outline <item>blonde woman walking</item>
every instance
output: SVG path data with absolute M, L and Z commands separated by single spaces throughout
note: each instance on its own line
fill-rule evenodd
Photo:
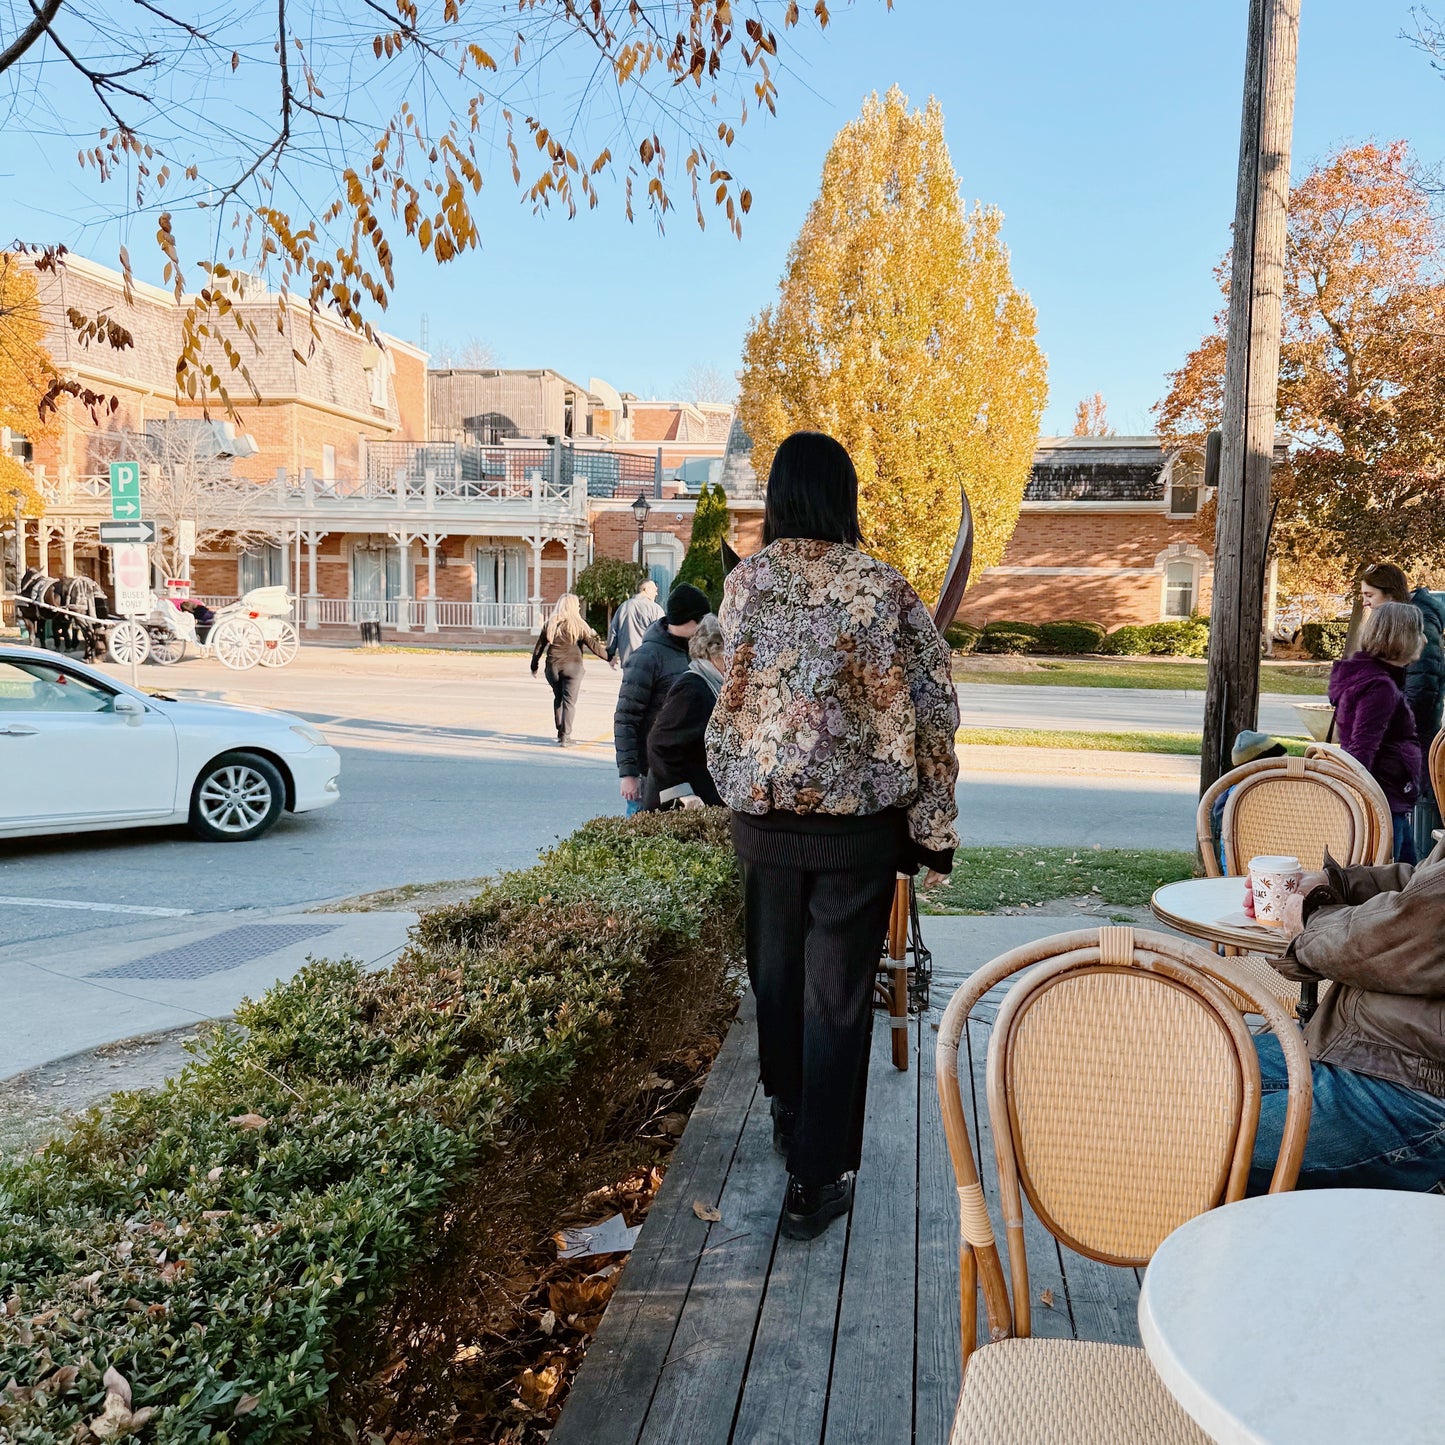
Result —
M 608 661 L 604 643 L 586 622 L 578 595 L 567 593 L 560 598 L 552 615 L 539 634 L 531 659 L 531 673 L 535 677 L 545 654 L 545 676 L 552 689 L 554 701 L 554 719 L 559 746 L 565 747 L 573 745 L 572 732 L 584 669 L 583 648 L 587 649 L 603 661 Z

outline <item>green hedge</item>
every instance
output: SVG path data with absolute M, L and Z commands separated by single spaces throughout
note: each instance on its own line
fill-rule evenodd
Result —
M 980 653 L 993 654 L 1021 654 L 1037 650 L 1040 634 L 1038 625 L 1025 622 L 997 621 L 986 624 L 976 644 L 975 650 Z
M 112 1366 L 132 1385 L 134 1409 L 154 1409 L 142 1438 L 157 1445 L 277 1445 L 332 1437 L 320 1427 L 328 1394 L 358 1330 L 398 1286 L 441 1247 L 448 1204 L 480 1170 L 503 1171 L 525 1208 L 531 1167 L 541 1181 L 564 1151 L 601 1135 L 618 1099 L 632 1096 L 656 1059 L 673 1051 L 702 1014 L 714 1015 L 739 950 L 740 895 L 723 810 L 591 822 L 526 871 L 503 876 L 471 903 L 427 915 L 399 963 L 377 974 L 350 960 L 317 962 L 236 1012 L 239 1026 L 210 1029 L 185 1072 L 157 1091 L 121 1095 L 33 1157 L 0 1166 L 0 1381 L 0 1437 L 25 1445 L 80 1439 L 107 1402 L 102 1376 Z
M 1034 650 L 1040 653 L 1052 655 L 1079 655 L 1099 652 L 1105 635 L 1105 628 L 1096 622 L 1062 621 L 1039 624 L 1037 645 Z
M 1135 626 L 1127 625 L 1114 630 L 1103 639 L 1100 650 L 1111 655 L 1138 656 L 1177 656 L 1199 658 L 1206 655 L 1208 638 L 1208 621 L 1200 616 L 1186 619 Z
M 1303 623 L 1300 630 L 1300 643 L 1310 658 L 1321 661 L 1338 661 L 1343 657 L 1350 624 L 1349 619 L 1336 619 L 1327 621 Z
M 968 653 L 974 650 L 981 635 L 980 630 L 967 623 L 955 621 L 944 632 L 944 638 L 954 652 Z

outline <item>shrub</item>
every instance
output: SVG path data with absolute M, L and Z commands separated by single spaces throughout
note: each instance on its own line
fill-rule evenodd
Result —
M 1300 643 L 1310 658 L 1321 661 L 1336 661 L 1342 659 L 1349 628 L 1349 619 L 1336 619 L 1324 621 L 1303 623 L 1300 630 Z
M 739 947 L 740 898 L 724 813 L 599 820 L 563 841 L 530 870 L 502 876 L 472 902 L 427 916 L 393 969 L 371 974 L 355 961 L 317 961 L 236 1012 L 240 1030 L 216 1025 L 195 1048 L 195 1061 L 158 1091 L 117 1095 L 109 1112 L 92 1111 L 36 1156 L 0 1167 L 0 1377 L 16 1382 L 0 1399 L 0 1435 L 21 1445 L 77 1438 L 105 1406 L 104 1371 L 113 1366 L 134 1388 L 134 1408 L 155 1410 L 144 1437 L 161 1445 L 278 1445 L 321 1438 L 319 1421 L 348 1342 L 407 1275 L 440 1250 L 454 1202 L 470 1180 L 504 1174 L 522 1206 L 565 1155 L 600 1134 L 620 1098 L 631 1098 L 656 1059 L 674 1050 L 701 1013 L 714 1013 Z
M 1038 631 L 1038 640 L 1033 650 L 1041 654 L 1058 655 L 1076 655 L 1098 652 L 1105 635 L 1105 628 L 1098 623 L 1075 621 L 1063 621 L 1040 624 Z
M 1141 656 L 1176 656 L 1198 658 L 1205 656 L 1208 642 L 1208 619 L 1197 617 L 1135 626 L 1128 625 L 1115 629 L 1104 640 L 1099 650 L 1112 655 Z
M 968 653 L 974 650 L 981 635 L 980 630 L 966 623 L 956 621 L 943 631 L 945 640 L 953 651 L 960 653 Z
M 1009 654 L 1026 653 L 1033 650 L 1039 640 L 1039 627 L 1033 623 L 1000 621 L 987 623 L 977 641 L 975 649 L 979 653 L 998 654 Z

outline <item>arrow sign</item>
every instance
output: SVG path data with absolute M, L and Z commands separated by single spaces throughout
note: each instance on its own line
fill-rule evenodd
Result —
M 120 520 L 139 518 L 141 514 L 140 495 L 140 464 L 134 461 L 110 463 L 111 502 L 113 518 Z
M 142 519 L 131 522 L 103 522 L 99 524 L 99 539 L 102 545 L 115 545 L 136 543 L 143 544 L 155 543 L 157 535 L 157 527 L 153 521 Z

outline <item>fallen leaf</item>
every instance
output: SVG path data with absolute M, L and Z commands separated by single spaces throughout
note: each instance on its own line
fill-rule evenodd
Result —
M 660 1122 L 660 1126 L 663 1132 L 674 1138 L 681 1138 L 687 1126 L 687 1117 L 679 1113 L 672 1113 L 665 1116 Z
M 692 1205 L 693 1211 L 697 1218 L 705 1222 L 720 1222 L 722 1218 L 721 1212 L 717 1209 L 704 1203 L 700 1200 L 695 1200 Z
M 75 1383 L 79 1373 L 78 1367 L 69 1365 L 57 1368 L 38 1382 L 37 1389 L 49 1393 L 63 1393 L 71 1389 Z
M 542 1333 L 549 1337 L 553 1334 L 557 1323 L 557 1315 L 550 1307 L 542 1315 L 539 1324 Z
M 1041 1304 L 1045 1307 L 1051 1309 L 1054 1307 L 1055 1299 L 1054 1293 L 1049 1289 L 1045 1289 L 1040 1293 L 1039 1298 Z
M 215 1209 L 203 1211 L 201 1216 L 203 1220 L 213 1221 L 229 1217 L 232 1211 L 228 1209 Z
M 221 1166 L 217 1166 L 209 1170 L 206 1176 L 209 1182 L 218 1182 L 223 1176 L 224 1170 Z
M 255 1410 L 261 1401 L 261 1397 L 257 1394 L 248 1393 L 241 1396 L 233 1410 L 233 1417 L 240 1417 L 248 1414 Z
M 526 1369 L 516 1381 L 520 1401 L 527 1410 L 538 1412 L 545 1410 L 555 1397 L 562 1385 L 562 1368 L 556 1364 L 550 1364 L 540 1371 Z
M 271 1121 L 263 1116 L 253 1112 L 230 1117 L 227 1121 L 232 1125 L 245 1131 L 256 1130 L 266 1126 Z
M 108 1394 L 118 1397 L 123 1405 L 128 1409 L 132 1403 L 132 1391 L 129 1381 L 113 1366 L 109 1366 L 103 1374 L 103 1384 Z

